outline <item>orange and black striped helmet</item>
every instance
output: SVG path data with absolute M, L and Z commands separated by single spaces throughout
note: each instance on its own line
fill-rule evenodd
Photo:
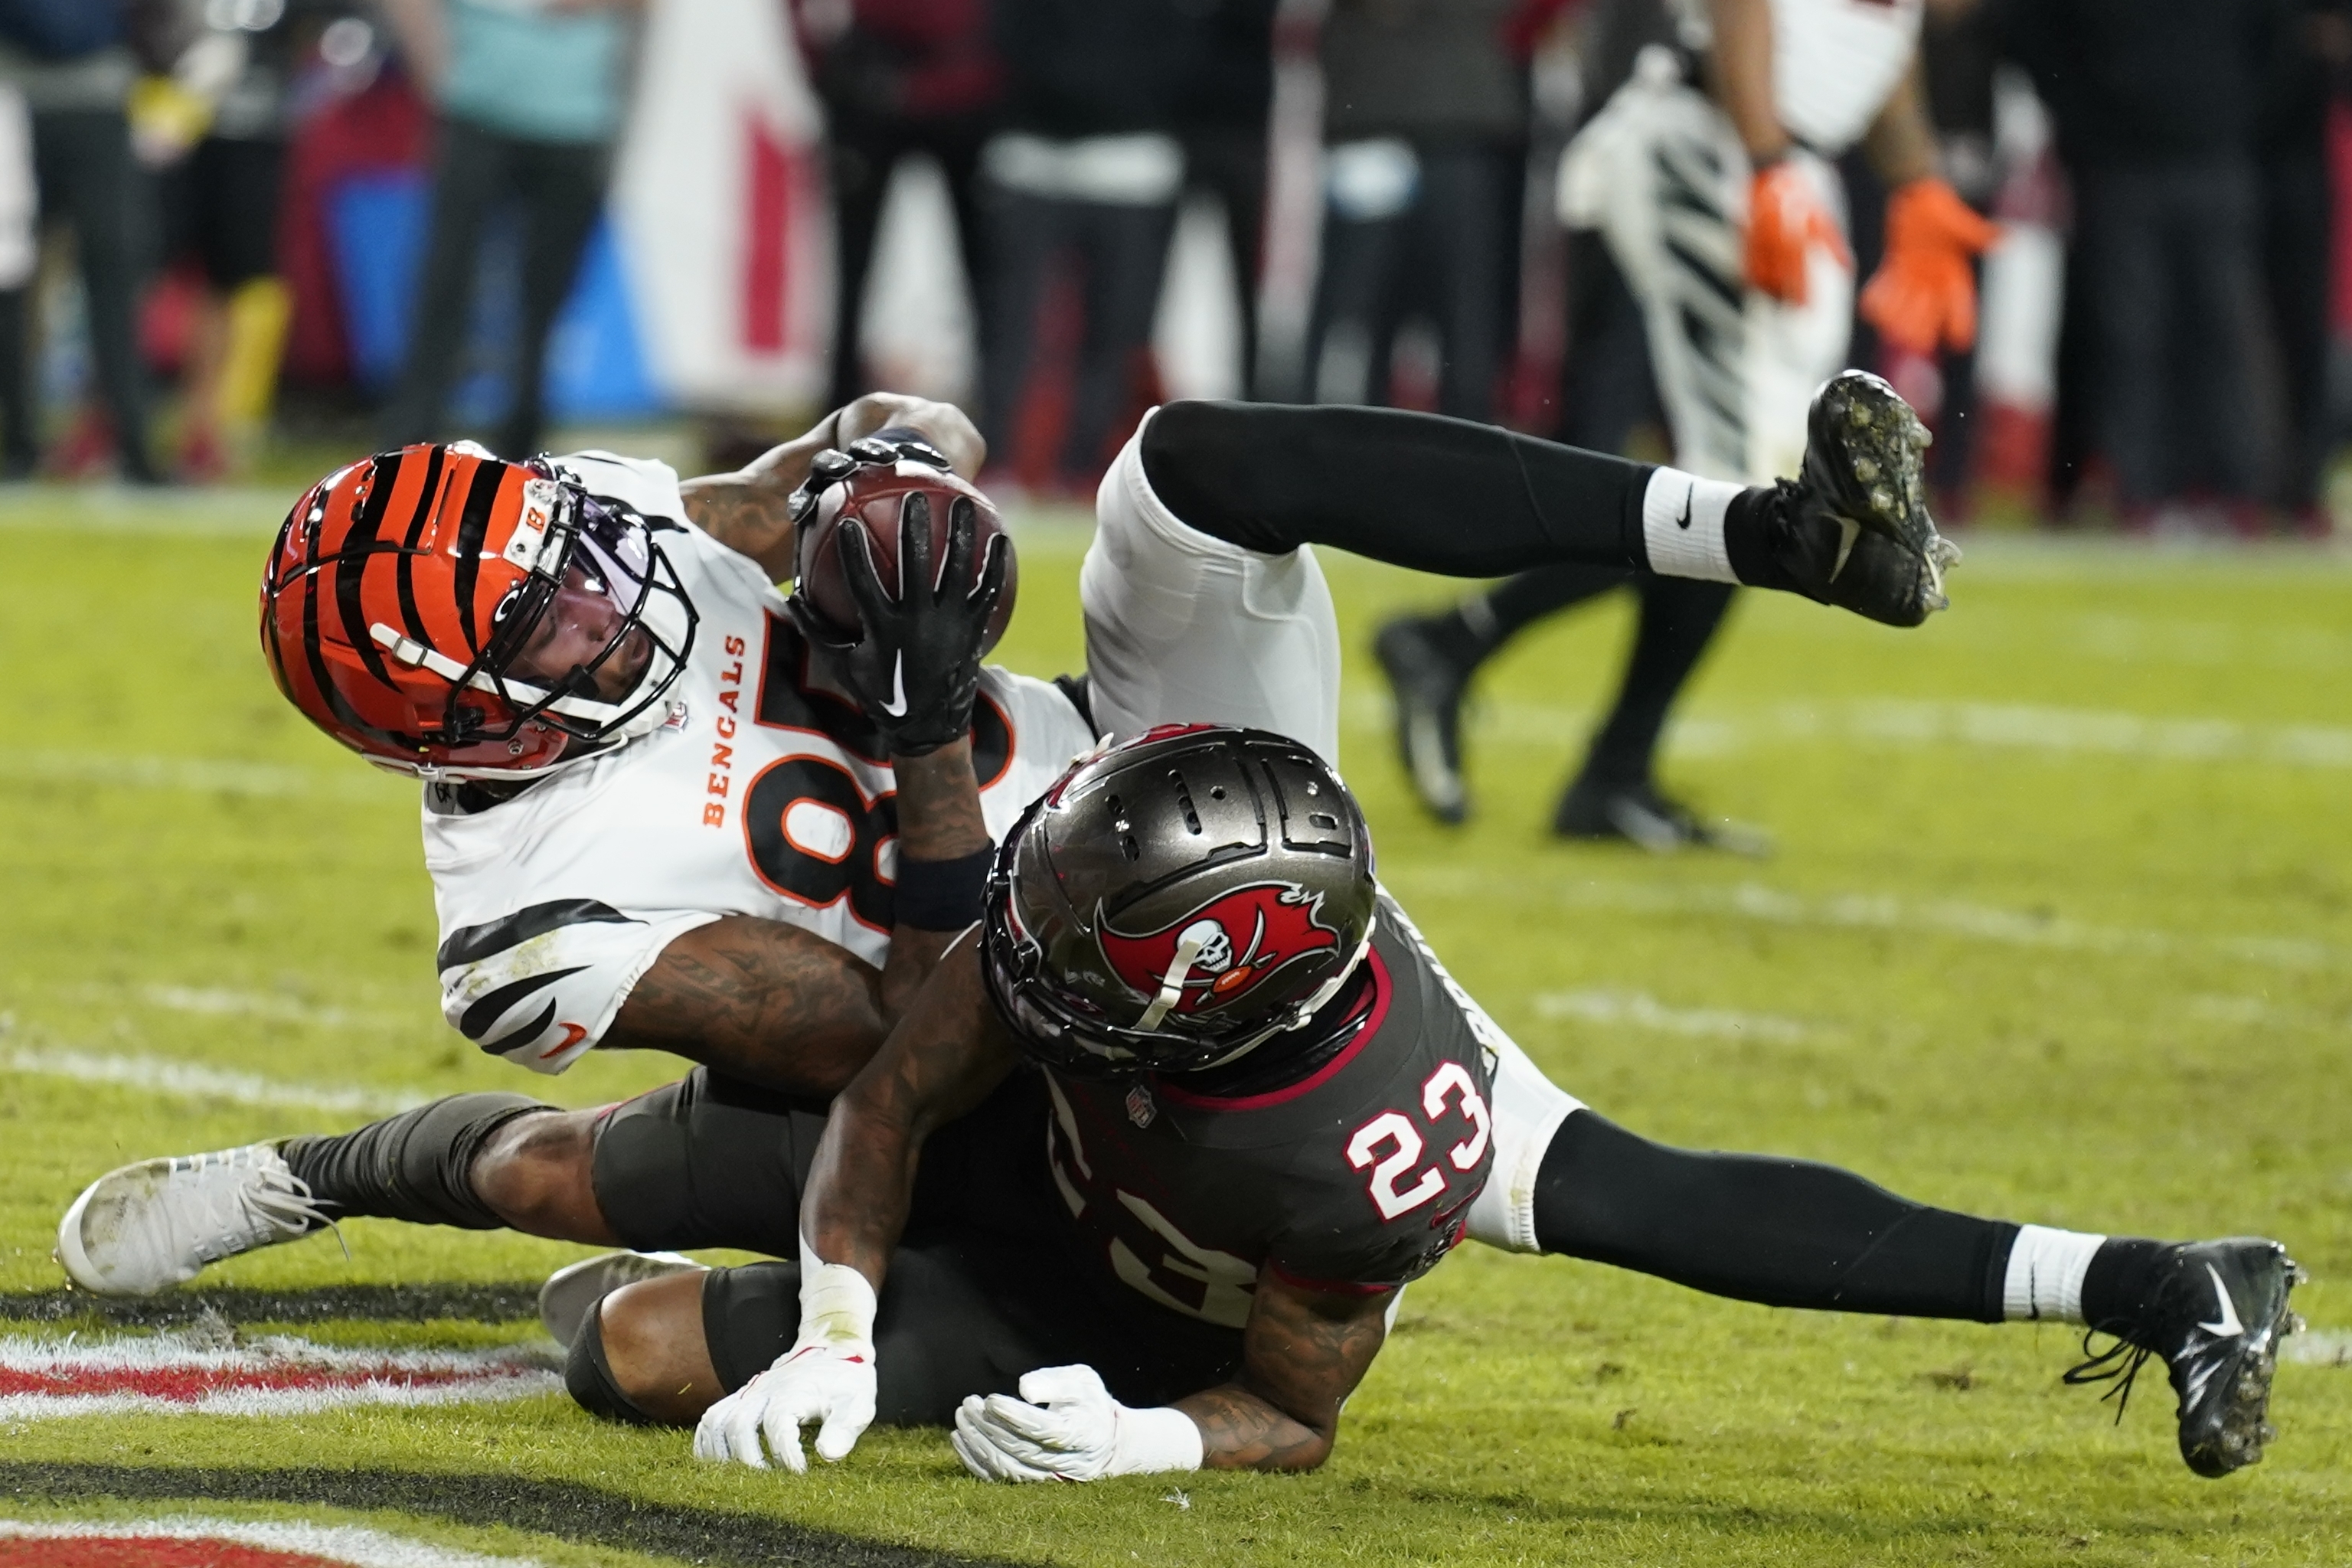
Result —
M 473 443 L 412 446 L 343 468 L 310 489 L 289 512 L 272 550 L 261 591 L 260 642 L 282 692 L 322 731 L 381 765 L 430 778 L 508 778 L 541 773 L 652 729 L 691 648 L 697 616 L 647 521 L 618 503 L 590 494 L 552 460 L 506 463 Z

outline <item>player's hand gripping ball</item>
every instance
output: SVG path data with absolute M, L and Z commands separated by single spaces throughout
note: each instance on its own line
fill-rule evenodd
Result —
M 919 440 L 875 437 L 820 455 L 800 496 L 799 575 L 790 603 L 796 623 L 856 696 L 893 755 L 916 757 L 966 734 L 982 658 L 1000 637 L 1012 611 L 1018 579 L 1012 543 L 997 510 L 977 489 L 943 468 L 937 454 Z

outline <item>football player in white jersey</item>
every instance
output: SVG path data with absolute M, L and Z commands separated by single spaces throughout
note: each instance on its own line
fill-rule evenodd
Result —
M 1813 390 L 1845 363 L 1855 287 L 1836 159 L 1859 142 L 1889 189 L 1885 260 L 1860 296 L 1861 311 L 1888 342 L 1922 353 L 1973 342 L 1976 308 L 1972 258 L 1995 235 L 1939 175 L 1916 56 L 1922 0 L 1669 0 L 1682 47 L 1647 47 L 1630 78 L 1571 143 L 1559 170 L 1559 216 L 1573 227 L 1600 230 L 1643 314 L 1653 374 L 1670 425 L 1676 467 L 1710 478 L 1763 484 L 1795 474 L 1805 448 L 1805 408 Z M 1653 755 L 1666 713 L 1729 609 L 1727 587 L 1642 581 L 1643 616 L 1624 692 L 1554 818 L 1565 837 L 1629 839 L 1657 851 L 1696 843 L 1758 851 L 1759 836 L 1700 819 L 1656 789 Z M 1379 653 L 1396 696 L 1400 748 L 1415 791 L 1433 815 L 1458 822 L 1469 808 L 1458 741 L 1461 702 L 1475 671 L 1526 626 L 1629 579 L 1555 568 L 1469 597 L 1451 613 L 1396 619 L 1381 629 Z

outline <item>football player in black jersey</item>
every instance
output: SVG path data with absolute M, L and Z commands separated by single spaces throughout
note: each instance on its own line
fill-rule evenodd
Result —
M 1369 841 L 1349 793 L 1313 752 L 1271 733 L 1196 725 L 1158 731 L 1076 765 L 1006 837 L 978 926 L 952 946 L 876 1058 L 835 1101 L 799 1202 L 798 1261 L 685 1274 L 624 1287 L 584 1316 L 568 1378 L 583 1405 L 626 1421 L 696 1422 L 699 1457 L 803 1469 L 800 1426 L 818 1424 L 817 1453 L 838 1461 L 870 1422 L 952 1423 L 954 1449 L 976 1476 L 1019 1482 L 1207 1467 L 1307 1469 L 1329 1455 L 1340 1406 L 1376 1355 L 1397 1290 L 1449 1250 L 1514 1139 L 1491 1098 L 1514 1047 L 1445 973 L 1374 879 Z M 2260 1458 L 2273 1363 L 2295 1272 L 2276 1243 L 2252 1238 L 2177 1246 L 2015 1226 L 1915 1205 L 1844 1172 L 1804 1162 L 1666 1150 L 1576 1106 L 1541 1149 L 1535 1216 L 1542 1247 L 1767 1304 L 1966 1320 L 2061 1318 L 2118 1334 L 2118 1351 L 2073 1375 L 2126 1374 L 2161 1354 L 2179 1392 L 2182 1456 L 2200 1474 L 2221 1475 Z

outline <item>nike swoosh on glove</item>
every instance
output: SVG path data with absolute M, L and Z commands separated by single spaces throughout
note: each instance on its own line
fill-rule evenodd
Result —
M 1883 261 L 1858 298 L 1859 310 L 1888 343 L 1918 354 L 1933 353 L 1940 345 L 1961 351 L 1974 344 L 1977 328 L 1976 280 L 1971 259 L 2000 239 L 2000 228 L 1969 208 L 1943 179 L 1925 177 L 1908 182 L 1889 195 L 1886 206 L 1886 246 Z
M 1117 1403 L 1092 1367 L 1076 1365 L 1035 1370 L 1021 1378 L 1019 1399 L 1001 1394 L 968 1397 L 958 1411 L 950 1442 L 965 1467 L 979 1479 L 1009 1481 L 1088 1481 L 1107 1476 L 1198 1469 L 1204 1455 L 1199 1428 L 1188 1415 L 1169 1406 L 1137 1410 Z
M 970 500 L 960 498 L 951 506 L 944 561 L 935 568 L 929 497 L 918 493 L 906 498 L 899 520 L 899 575 L 904 596 L 892 600 L 882 585 L 864 524 L 854 519 L 843 522 L 840 537 L 845 581 L 858 607 L 863 636 L 839 660 L 845 677 L 891 755 L 919 757 L 964 737 L 970 731 L 988 624 L 1004 585 L 1009 559 L 1003 536 L 992 537 L 976 582 L 971 572 L 978 517 Z
M 816 1454 L 832 1463 L 845 1458 L 875 1417 L 877 1384 L 871 1343 L 848 1342 L 798 1345 L 752 1380 L 707 1410 L 695 1430 L 694 1457 L 709 1462 L 738 1462 L 755 1468 L 769 1469 L 771 1456 L 793 1473 L 805 1473 L 808 1465 L 800 1443 L 800 1427 L 812 1422 L 822 1423 L 814 1444 Z
M 1781 161 L 1758 169 L 1752 176 L 1744 253 L 1744 275 L 1749 286 L 1789 305 L 1803 306 L 1809 296 L 1808 263 L 1811 252 L 1817 247 L 1827 250 L 1849 267 L 1852 256 L 1838 225 L 1801 168 Z

